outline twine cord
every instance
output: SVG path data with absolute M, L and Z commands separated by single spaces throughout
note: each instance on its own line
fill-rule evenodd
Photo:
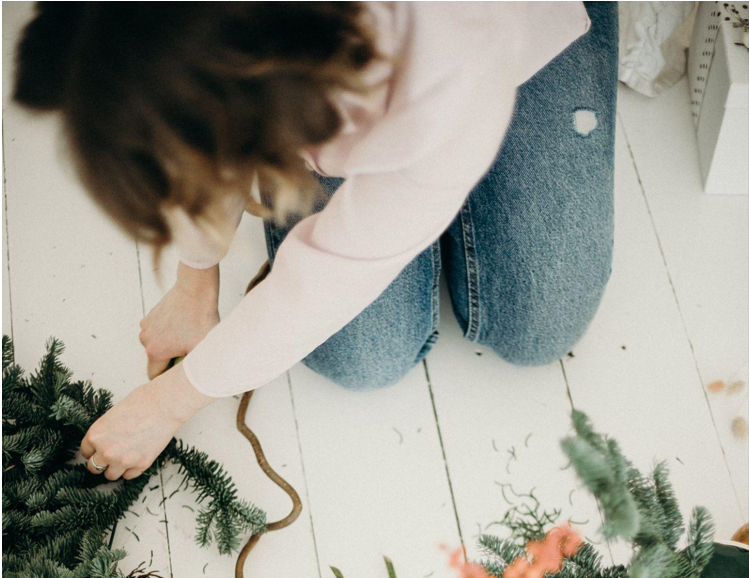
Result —
M 246 423 L 246 415 L 253 394 L 253 390 L 243 393 L 237 412 L 236 421 L 237 430 L 250 442 L 259 466 L 269 479 L 284 491 L 292 501 L 292 508 L 289 514 L 280 520 L 266 524 L 267 532 L 280 530 L 292 524 L 299 516 L 302 510 L 302 503 L 296 490 L 273 469 L 268 463 L 258 438 Z M 263 534 L 255 534 L 250 537 L 241 550 L 235 566 L 235 578 L 244 578 L 244 566 L 247 558 Z M 267 260 L 249 284 L 245 293 L 247 293 L 260 283 L 270 273 L 270 265 Z

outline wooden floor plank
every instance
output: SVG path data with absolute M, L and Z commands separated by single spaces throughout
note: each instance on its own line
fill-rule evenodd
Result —
M 446 556 L 438 547 L 440 543 L 457 545 L 458 535 L 426 381 L 421 367 L 417 367 L 400 383 L 392 387 L 370 392 L 350 392 L 315 374 L 299 364 L 291 372 L 292 383 L 307 477 L 309 496 L 323 577 L 332 577 L 329 566 L 338 567 L 345 576 L 386 577 L 383 555 L 392 558 L 398 576 L 451 576 L 446 567 Z
M 597 428 L 617 438 L 625 454 L 639 467 L 648 471 L 656 458 L 668 461 L 682 511 L 687 514 L 695 504 L 707 506 L 715 517 L 718 538 L 728 539 L 741 522 L 737 501 L 696 369 L 652 226 L 620 125 L 617 149 L 615 253 L 612 276 L 600 309 L 588 333 L 574 349 L 574 357 L 564 361 L 573 403 L 592 417 Z M 626 554 L 618 548 L 614 553 L 619 561 Z
M 688 86 L 683 82 L 652 101 L 627 89 L 621 92 L 620 112 L 637 166 L 672 284 L 703 386 L 719 380 L 729 383 L 740 381 L 747 383 L 747 360 L 749 353 L 749 195 L 705 195 L 701 190 L 696 141 L 690 115 Z M 749 420 L 749 405 L 746 385 L 737 395 L 709 395 L 717 428 L 726 454 L 744 521 L 749 520 L 749 449 L 746 439 L 731 434 L 731 422 L 740 415 Z
M 290 527 L 263 537 L 250 555 L 245 568 L 246 575 L 260 578 L 282 576 L 318 577 L 318 569 L 294 416 L 287 376 L 285 375 L 255 392 L 246 421 L 259 438 L 270 465 L 297 490 L 304 504 L 304 510 L 299 519 Z M 235 420 L 238 398 L 223 398 L 211 405 L 179 430 L 177 436 L 187 443 L 194 445 L 222 464 L 235 481 L 239 496 L 265 509 L 269 521 L 281 519 L 291 510 L 291 503 L 288 497 L 264 475 L 258 466 L 250 445 L 236 430 Z M 220 557 L 214 545 L 208 549 L 195 547 L 195 504 L 190 493 L 182 491 L 174 494 L 182 479 L 173 466 L 165 470 L 165 488 L 169 535 L 174 575 L 183 578 L 232 575 L 237 555 Z M 246 215 L 227 256 L 221 263 L 220 314 L 225 317 L 241 299 L 248 282 L 266 259 L 261 222 Z M 158 284 L 148 249 L 141 248 L 140 255 L 145 311 L 149 311 L 173 283 L 176 269 L 176 257 L 173 250 L 166 252 L 163 259 L 162 288 Z

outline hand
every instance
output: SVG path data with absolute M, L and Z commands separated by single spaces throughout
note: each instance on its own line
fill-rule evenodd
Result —
M 148 358 L 147 372 L 149 379 L 153 379 L 165 370 L 171 359 L 187 355 L 208 333 L 211 329 L 219 323 L 218 304 L 219 276 L 218 265 L 204 270 L 194 269 L 180 263 L 178 267 L 177 280 L 173 287 L 140 323 L 141 330 L 139 339 L 146 351 Z
M 135 478 L 149 467 L 174 436 L 178 428 L 198 411 L 215 400 L 198 392 L 187 379 L 182 366 L 178 364 L 156 379 L 138 387 L 94 423 L 87 432 L 81 444 L 81 453 L 86 458 L 89 471 L 96 474 L 102 473 L 94 466 L 106 467 L 103 473 L 110 480 Z

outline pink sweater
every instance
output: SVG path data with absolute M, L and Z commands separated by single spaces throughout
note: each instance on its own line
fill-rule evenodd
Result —
M 396 56 L 397 67 L 379 61 L 368 72 L 371 82 L 386 81 L 365 98 L 342 94 L 336 99 L 346 123 L 338 137 L 321 147 L 301 153 L 311 167 L 323 175 L 346 177 L 345 181 L 324 210 L 301 221 L 280 245 L 271 274 L 184 359 L 183 366 L 189 380 L 200 392 L 213 397 L 228 396 L 259 387 L 286 371 L 354 318 L 386 289 L 403 268 L 443 233 L 496 156 L 513 112 L 516 88 L 590 28 L 582 2 L 411 2 L 367 4 L 381 51 Z M 246 198 L 235 197 L 226 200 L 226 223 L 231 235 L 210 236 L 183 215 L 175 215 L 173 226 L 182 262 L 194 268 L 209 268 L 220 261 L 241 218 Z

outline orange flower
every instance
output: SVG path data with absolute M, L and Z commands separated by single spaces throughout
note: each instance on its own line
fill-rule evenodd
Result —
M 568 524 L 568 525 L 557 528 L 561 534 L 560 546 L 563 556 L 567 558 L 574 556 L 583 544 L 584 542 L 582 537 Z
M 526 546 L 527 557 L 518 557 L 504 571 L 503 578 L 541 578 L 548 573 L 557 573 L 561 571 L 564 559 L 574 555 L 583 543 L 583 539 L 568 525 L 552 528 L 541 541 L 531 541 Z
M 546 572 L 555 573 L 561 571 L 562 563 L 564 558 L 561 551 L 559 537 L 548 533 L 543 541 L 539 541 L 529 542 L 526 547 L 526 551 L 532 561 L 533 568 L 543 568 Z
M 503 573 L 503 578 L 543 578 L 544 572 L 542 568 L 532 565 L 528 559 L 523 557 L 518 557 L 507 567 Z
M 457 578 L 492 578 L 491 576 L 481 565 L 474 562 L 466 562 L 462 548 L 456 548 L 450 555 L 448 566 L 451 568 L 458 570 Z M 447 546 L 441 545 L 441 549 L 446 550 Z

